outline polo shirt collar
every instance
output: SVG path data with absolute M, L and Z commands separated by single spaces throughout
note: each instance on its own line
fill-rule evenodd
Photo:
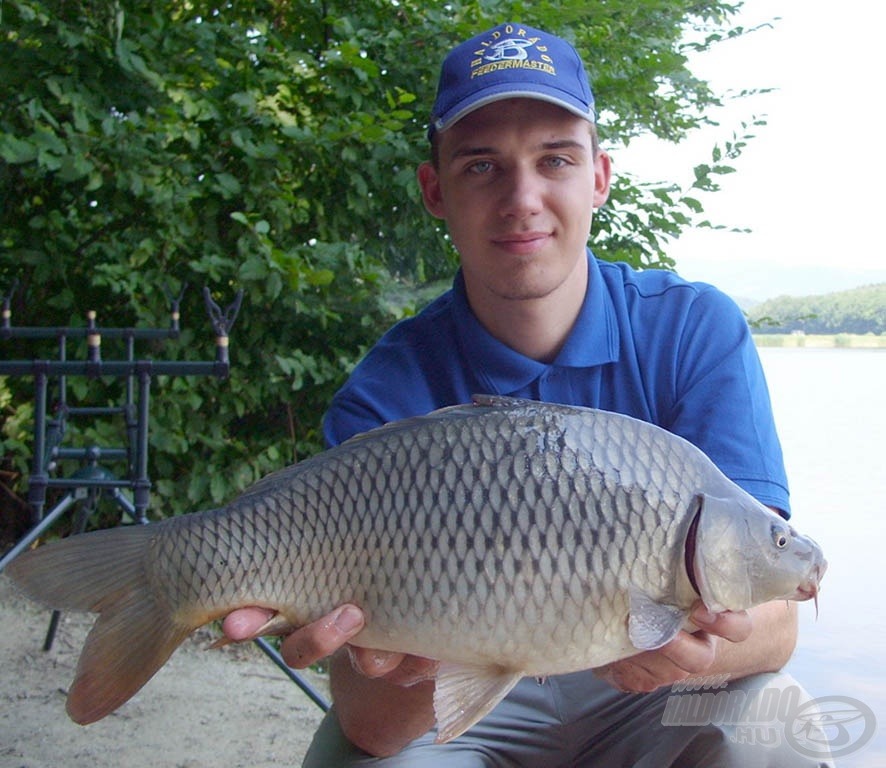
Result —
M 619 338 L 614 306 L 596 258 L 588 249 L 589 275 L 588 288 L 577 320 L 558 356 L 552 364 L 542 363 L 520 354 L 496 339 L 481 325 L 468 304 L 463 276 L 460 269 L 456 275 L 453 286 L 454 319 L 463 357 L 489 386 L 491 392 L 508 393 L 522 389 L 553 367 L 586 368 L 614 362 L 618 357 Z

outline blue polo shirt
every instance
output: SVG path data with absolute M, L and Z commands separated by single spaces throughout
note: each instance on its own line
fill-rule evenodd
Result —
M 767 386 L 745 317 L 731 299 L 710 285 L 687 282 L 672 272 L 660 270 L 637 271 L 625 264 L 598 261 L 589 250 L 589 284 L 579 316 L 557 358 L 548 365 L 524 356 L 495 339 L 481 325 L 469 307 L 461 272 L 456 275 L 452 288 L 418 314 L 392 327 L 362 360 L 332 402 L 324 420 L 324 436 L 330 446 L 381 424 L 470 400 L 474 393 L 497 394 L 615 411 L 651 422 L 682 436 L 701 448 L 731 479 L 762 502 L 788 512 L 788 492 L 780 444 L 774 426 Z

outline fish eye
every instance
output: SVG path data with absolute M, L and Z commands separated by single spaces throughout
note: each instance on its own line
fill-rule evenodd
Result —
M 784 549 L 789 545 L 791 538 L 788 532 L 779 527 L 773 526 L 771 530 L 774 544 L 779 549 Z

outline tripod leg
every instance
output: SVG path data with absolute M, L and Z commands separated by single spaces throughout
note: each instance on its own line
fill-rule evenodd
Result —
M 85 502 L 79 505 L 74 517 L 72 530 L 70 535 L 76 535 L 84 532 L 89 518 L 95 509 L 97 504 L 99 493 L 96 489 L 91 488 L 88 492 Z M 52 647 L 57 630 L 61 614 L 59 610 L 53 610 L 51 616 L 43 646 L 43 651 L 48 652 Z
M 17 542 L 15 546 L 0 558 L 0 573 L 7 564 L 24 551 L 52 525 L 75 501 L 76 497 L 74 493 L 68 493 L 48 514 L 21 539 Z
M 42 649 L 45 652 L 51 651 L 61 614 L 59 610 L 53 610 L 51 616 L 47 631 Z
M 281 671 L 282 671 L 324 712 L 329 711 L 330 705 L 325 699 L 322 694 L 313 687 L 308 680 L 286 665 L 279 653 L 271 646 L 267 642 L 264 638 L 255 638 L 253 642 L 276 664 Z

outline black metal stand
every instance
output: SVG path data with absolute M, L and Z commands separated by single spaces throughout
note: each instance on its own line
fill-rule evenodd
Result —
M 136 520 L 145 523 L 151 485 L 148 475 L 148 434 L 151 378 L 158 375 L 186 376 L 207 375 L 225 378 L 229 372 L 228 335 L 242 299 L 242 292 L 224 314 L 205 289 L 204 296 L 216 335 L 216 359 L 212 361 L 160 361 L 135 358 L 135 341 L 175 339 L 180 335 L 179 306 L 182 297 L 173 298 L 170 328 L 101 328 L 97 326 L 95 312 L 88 312 L 86 327 L 16 327 L 11 325 L 11 294 L 4 300 L 0 339 L 58 339 L 58 355 L 56 360 L 37 359 L 0 361 L 0 375 L 33 376 L 35 384 L 34 452 L 29 480 L 28 500 L 31 505 L 34 526 L 42 521 L 47 489 L 51 487 L 112 489 L 127 488 L 132 489 Z M 68 420 L 78 416 L 95 418 L 122 416 L 126 424 L 127 444 L 125 448 L 61 448 Z M 94 379 L 109 377 L 125 381 L 125 398 L 118 407 L 72 407 L 67 400 L 67 380 L 68 376 L 84 376 Z M 48 472 L 64 459 L 75 459 L 95 465 L 96 454 L 108 459 L 127 459 L 126 479 L 118 479 L 111 475 L 80 474 L 69 477 L 50 477 Z M 105 339 L 124 340 L 127 354 L 124 359 L 107 361 L 102 358 L 101 345 Z M 86 338 L 87 351 L 86 360 L 68 360 L 67 340 Z M 57 379 L 58 397 L 52 420 L 47 415 L 49 384 L 52 378 Z
M 316 690 L 308 681 L 285 663 L 279 653 L 262 638 L 256 638 L 254 642 L 271 661 L 299 687 L 323 712 L 329 711 L 330 705 L 318 690 Z
M 221 379 L 229 375 L 229 334 L 242 302 L 242 290 L 231 305 L 222 311 L 204 288 L 205 304 L 215 333 L 216 355 L 213 361 L 161 361 L 135 358 L 135 342 L 176 339 L 180 334 L 179 309 L 182 295 L 171 297 L 171 320 L 169 328 L 99 328 L 95 312 L 88 312 L 86 327 L 18 327 L 11 325 L 11 301 L 15 286 L 3 302 L 0 339 L 58 339 L 58 358 L 0 361 L 0 376 L 33 376 L 35 389 L 34 448 L 27 498 L 32 510 L 32 527 L 0 560 L 0 572 L 73 506 L 77 505 L 71 534 L 83 532 L 102 495 L 107 493 L 121 510 L 121 518 L 146 525 L 151 483 L 148 473 L 148 439 L 151 378 L 160 375 L 180 376 L 211 375 Z M 67 448 L 61 447 L 69 418 L 78 417 L 123 417 L 127 438 L 124 448 L 85 447 Z M 73 407 L 67 400 L 67 379 L 70 375 L 125 381 L 123 403 L 112 407 Z M 284 663 L 278 653 L 261 638 L 257 645 L 324 711 L 329 707 L 321 695 Z M 101 357 L 102 340 L 123 340 L 126 350 L 124 359 L 107 361 Z M 68 360 L 67 340 L 86 338 L 86 360 Z M 48 488 L 67 488 L 67 493 L 44 515 Z M 63 461 L 78 460 L 80 468 L 68 476 L 50 476 Z M 51 649 L 59 618 L 58 611 L 53 611 L 43 648 Z M 117 478 L 103 463 L 126 461 L 125 477 Z M 49 419 L 48 399 L 51 379 L 57 382 L 58 398 Z M 132 501 L 123 491 L 131 491 Z

